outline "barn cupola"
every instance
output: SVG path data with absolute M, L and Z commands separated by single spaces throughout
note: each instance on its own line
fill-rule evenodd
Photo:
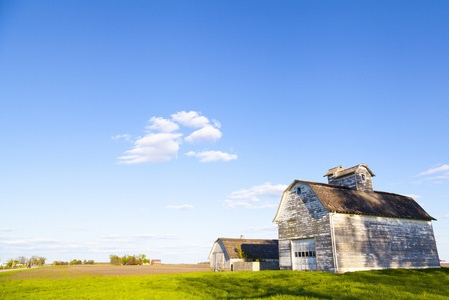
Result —
M 343 186 L 353 189 L 366 192 L 373 192 L 372 179 L 375 176 L 366 164 L 361 164 L 347 169 L 343 166 L 339 166 L 328 170 L 328 171 L 323 177 L 328 177 L 328 183 L 331 184 Z

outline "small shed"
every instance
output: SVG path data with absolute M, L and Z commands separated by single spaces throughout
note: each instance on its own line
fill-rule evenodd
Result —
M 161 265 L 161 259 L 154 259 L 152 260 L 151 261 L 151 265 Z
M 218 238 L 214 243 L 208 258 L 210 261 L 211 270 L 218 271 L 234 271 L 234 262 L 257 261 L 263 262 L 260 267 L 261 270 L 266 269 L 279 269 L 279 259 L 278 240 L 254 239 L 245 239 L 241 238 L 237 239 L 233 238 Z

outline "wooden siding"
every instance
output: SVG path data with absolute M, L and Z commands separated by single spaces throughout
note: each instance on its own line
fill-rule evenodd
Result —
M 291 251 L 291 241 L 300 239 L 315 238 L 317 267 L 318 270 L 334 271 L 331 233 L 328 210 L 324 208 L 320 201 L 309 184 L 303 182 L 299 182 L 293 185 L 287 195 L 278 220 L 279 246 L 279 261 L 280 269 L 292 270 Z M 301 189 L 301 194 L 297 196 L 296 191 L 299 186 Z
M 331 177 L 333 176 L 328 177 L 328 183 L 331 184 L 348 187 L 356 190 L 368 192 L 373 192 L 372 178 L 371 174 L 365 167 L 361 166 L 353 173 L 347 176 L 339 177 Z M 362 174 L 365 175 L 365 180 L 362 180 Z
M 381 217 L 361 215 L 339 214 L 333 214 L 332 219 L 335 237 L 334 238 L 335 242 L 338 272 L 392 268 L 431 268 L 440 266 L 432 225 L 430 221 Z

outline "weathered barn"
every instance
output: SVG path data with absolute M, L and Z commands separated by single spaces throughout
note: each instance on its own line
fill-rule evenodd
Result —
M 218 238 L 214 243 L 209 256 L 211 269 L 215 271 L 225 271 L 234 270 L 234 262 L 242 262 L 250 260 L 257 260 L 265 262 L 270 264 L 265 264 L 267 267 L 272 266 L 270 268 L 278 269 L 279 254 L 278 251 L 278 240 L 248 239 Z M 239 252 L 239 247 L 244 254 L 242 258 Z
M 375 176 L 365 164 L 360 165 L 347 169 L 341 166 L 329 170 L 324 176 L 328 177 L 328 184 L 300 180 L 296 180 L 284 191 L 274 222 L 278 223 L 280 269 L 297 270 L 322 270 L 334 272 L 341 272 L 390 268 L 435 268 L 440 266 L 431 220 L 436 220 L 430 216 L 411 197 L 390 193 L 374 191 L 371 177 Z

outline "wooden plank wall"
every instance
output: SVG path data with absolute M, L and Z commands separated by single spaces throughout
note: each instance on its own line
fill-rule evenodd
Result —
M 332 218 L 335 236 L 337 263 L 339 272 L 391 268 L 428 268 L 440 266 L 432 225 L 430 221 L 426 221 L 361 215 L 335 214 Z
M 318 270 L 334 271 L 331 235 L 329 217 L 329 213 L 321 203 L 311 188 L 307 183 L 300 182 L 293 186 L 290 193 L 288 195 L 280 213 L 278 224 L 279 252 L 279 261 L 280 269 L 288 270 L 292 270 L 291 251 L 291 240 L 310 238 L 315 238 L 317 265 Z M 296 194 L 297 187 L 301 187 L 301 195 Z

